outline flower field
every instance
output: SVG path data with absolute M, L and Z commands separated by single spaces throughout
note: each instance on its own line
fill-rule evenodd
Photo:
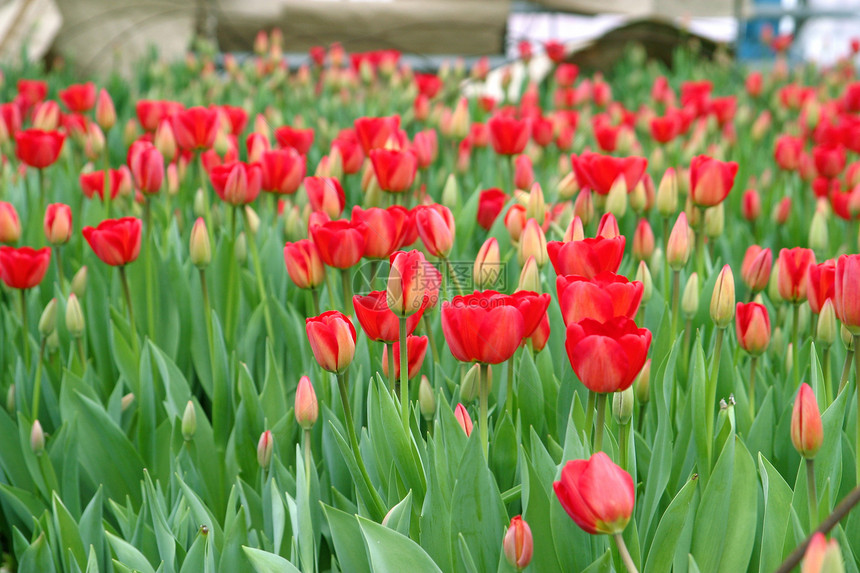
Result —
M 857 572 L 860 565 L 860 374 L 860 86 L 853 60 L 860 42 L 832 69 L 787 64 L 788 37 L 774 39 L 775 64 L 766 71 L 746 71 L 721 53 L 708 61 L 691 48 L 678 49 L 670 70 L 633 47 L 613 69 L 591 75 L 566 62 L 561 45 L 520 46 L 523 62 L 544 51 L 554 65 L 545 81 L 522 85 L 517 101 L 463 95 L 463 82 L 480 87 L 490 72 L 485 59 L 470 68 L 453 61 L 432 75 L 410 70 L 392 50 L 348 55 L 340 46 L 314 49 L 300 69 L 287 69 L 278 33 L 260 34 L 250 57 L 190 55 L 184 62 L 142 61 L 130 81 L 115 77 L 84 82 L 60 61 L 49 72 L 29 65 L 4 68 L 0 94 L 0 338 L 0 528 L 1 572 L 293 572 L 727 572 L 756 571 Z

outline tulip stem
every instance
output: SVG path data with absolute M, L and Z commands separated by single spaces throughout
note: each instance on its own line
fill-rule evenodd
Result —
M 637 432 L 642 435 L 643 428 L 643 424 L 647 408 L 648 403 L 644 401 L 641 405 L 637 422 Z
M 616 543 L 617 548 L 623 562 L 629 573 L 638 573 L 636 566 L 632 559 L 621 534 L 617 533 L 612 535 Z
M 602 445 L 605 422 L 606 400 L 606 393 L 598 393 L 596 399 L 596 409 L 597 407 L 596 424 L 594 442 L 594 452 L 602 451 Z
M 395 360 L 393 348 L 393 343 L 385 343 L 387 350 L 389 388 L 392 395 L 395 396 L 396 394 L 396 383 L 395 364 Z
M 806 458 L 805 460 L 806 464 L 807 482 L 808 506 L 809 516 L 810 532 L 814 531 L 817 525 L 818 519 L 818 503 L 816 490 L 814 466 L 814 459 Z
M 794 388 L 799 388 L 800 384 L 799 346 L 799 315 L 800 305 L 796 303 L 793 305 L 792 332 L 792 341 L 793 345 L 792 352 L 792 365 L 794 381 Z
M 597 395 L 594 391 L 590 390 L 589 391 L 586 408 L 586 417 L 585 422 L 586 438 L 589 443 L 591 442 L 595 407 L 596 405 L 596 399 Z
M 699 276 L 704 277 L 705 264 L 704 251 L 704 243 L 705 237 L 703 232 L 702 234 L 702 224 L 700 223 L 697 227 L 695 237 L 695 246 L 696 268 Z M 699 212 L 699 216 L 703 216 L 703 213 Z M 694 207 L 697 211 L 699 209 Z
M 479 389 L 480 425 L 479 429 L 482 445 L 482 449 L 486 462 L 488 459 L 489 440 L 488 435 L 488 405 L 489 383 L 489 366 L 482 364 L 479 367 Z
M 346 372 L 337 374 L 338 386 L 345 418 L 345 423 L 348 435 L 358 467 L 372 498 L 377 513 L 384 514 L 384 507 L 381 498 L 372 483 L 364 463 L 356 433 L 347 390 Z
M 628 464 L 629 460 L 628 447 L 628 442 L 630 427 L 630 422 L 629 422 L 619 424 L 619 444 L 620 466 L 629 472 Z
M 203 163 L 203 153 L 201 152 L 197 154 L 198 164 L 198 168 L 200 180 L 200 187 L 202 191 L 204 216 L 206 222 L 207 228 L 212 229 L 211 218 L 211 211 L 209 203 L 208 189 L 206 177 L 207 172 Z
M 30 353 L 28 327 L 27 304 L 26 297 L 27 289 L 19 289 L 20 297 L 21 319 L 21 327 L 24 357 L 24 361 L 27 372 L 29 372 L 30 362 Z
M 105 141 L 103 152 L 104 166 L 103 189 L 103 193 L 102 197 L 107 219 L 111 218 L 111 181 L 110 170 L 109 147 Z
M 246 211 L 245 223 L 247 240 L 250 247 L 252 259 L 256 276 L 259 293 L 264 314 L 264 318 L 268 337 L 270 341 L 274 344 L 276 340 L 275 338 L 272 320 L 268 302 L 268 297 L 264 282 L 263 273 L 258 249 L 257 247 L 255 234 L 251 227 L 250 218 Z
M 77 347 L 81 364 L 85 372 L 86 366 L 86 359 L 85 348 L 83 340 L 83 336 L 77 336 Z M 40 369 L 41 364 L 37 365 Z
M 847 384 L 850 372 L 852 362 L 854 358 L 855 353 L 853 347 L 847 351 L 846 358 L 844 363 L 840 380 L 840 385 L 837 394 L 841 394 L 844 388 Z
M 856 400 L 857 400 L 856 423 L 856 434 L 857 440 L 854 444 L 860 444 L 860 353 L 857 352 L 858 345 L 860 345 L 860 334 L 855 334 L 854 338 L 855 358 Z M 856 466 L 855 475 L 857 480 L 857 484 L 860 485 L 860 455 L 856 455 L 855 458 Z
M 135 355 L 139 355 L 139 344 L 137 338 L 133 308 L 132 302 L 125 266 L 119 266 L 119 271 L 120 277 L 129 317 L 130 333 L 132 345 Z
M 748 398 L 749 400 L 749 408 L 751 420 L 755 420 L 755 412 L 756 408 L 755 397 L 755 380 L 758 357 L 754 356 L 751 358 L 750 367 L 749 394 Z
M 421 319 L 423 323 L 426 334 L 429 340 L 429 344 L 431 349 L 431 353 L 433 357 L 434 363 L 439 363 L 440 361 L 439 355 L 435 340 L 433 335 L 431 323 L 429 322 L 426 311 L 422 315 Z
M 144 202 L 145 236 L 145 283 L 147 315 L 147 331 L 152 339 L 155 335 L 155 319 L 154 315 L 155 305 L 153 297 L 152 272 L 152 220 L 151 197 L 147 195 Z
M 452 272 L 450 260 L 446 257 L 442 257 L 442 259 L 446 269 L 446 273 L 450 278 L 454 285 L 457 291 L 458 295 L 463 296 L 464 292 L 460 283 L 456 275 L 456 273 Z
M 351 277 L 349 269 L 341 269 L 342 286 L 344 302 L 344 313 L 348 316 L 352 316 L 354 312 L 353 305 L 353 299 Z
M 512 421 L 514 416 L 513 405 L 513 397 L 514 367 L 515 369 L 514 360 L 515 353 L 508 359 L 507 370 L 506 406 L 506 410 L 510 414 Z
M 320 313 L 320 291 L 315 287 L 310 289 L 312 297 L 312 312 L 313 312 L 312 316 L 318 316 Z
M 329 305 L 331 309 L 335 309 L 336 307 L 335 295 L 330 272 L 325 272 L 325 281 L 328 292 Z
M 205 269 L 199 267 L 199 276 L 201 287 L 205 316 L 209 354 L 211 374 L 211 379 L 214 389 L 215 379 L 215 363 L 214 340 L 212 319 L 211 304 L 206 280 Z
M 833 402 L 833 386 L 831 378 L 831 348 L 827 345 L 823 350 L 822 355 L 825 397 L 825 410 Z
M 65 294 L 63 289 L 64 285 L 64 279 L 60 246 L 56 246 L 54 249 L 54 253 L 56 261 L 57 279 L 58 285 L 60 289 L 61 293 Z
M 311 487 L 310 480 L 311 470 L 311 431 L 307 428 L 304 432 L 304 459 L 306 478 L 306 484 L 309 492 Z
M 36 369 L 36 375 L 34 380 L 33 397 L 32 420 L 38 420 L 40 400 L 42 376 L 42 371 L 44 352 L 46 345 L 46 339 L 44 336 L 41 340 L 40 347 L 39 358 Z
M 39 189 L 40 197 L 40 212 L 44 213 L 46 206 L 46 185 L 45 181 L 44 168 L 38 170 Z
M 664 286 L 663 291 L 665 293 L 669 291 L 670 271 L 669 263 L 667 255 L 668 249 L 668 241 L 670 233 L 670 221 L 668 217 L 664 217 L 663 220 L 663 283 Z
M 408 436 L 409 430 L 409 393 L 408 370 L 407 322 L 407 318 L 402 315 L 399 319 L 399 337 L 400 359 L 400 387 L 401 413 L 404 430 Z M 392 357 L 393 355 L 393 344 L 392 346 Z
M 680 292 L 680 271 L 676 270 L 673 271 L 672 284 L 671 331 L 673 335 L 677 332 L 679 314 Z
M 705 403 L 705 413 L 707 437 L 707 469 L 708 475 L 711 468 L 711 464 L 713 457 L 714 412 L 714 405 L 716 401 L 716 395 L 720 361 L 725 328 L 718 328 L 717 330 L 714 351 L 712 358 L 711 373 L 707 380 Z

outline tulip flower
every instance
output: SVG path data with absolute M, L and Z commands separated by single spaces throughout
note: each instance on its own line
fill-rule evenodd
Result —
M 28 106 L 32 106 L 44 100 L 47 96 L 48 84 L 41 80 L 28 79 L 20 78 L 17 83 L 17 92 Z
M 473 424 L 468 412 L 462 404 L 458 403 L 455 409 L 454 414 L 457 421 L 460 425 L 467 437 L 471 435 L 473 428 Z
M 381 189 L 388 192 L 399 193 L 409 190 L 414 182 L 417 170 L 417 160 L 415 154 L 409 150 L 379 149 L 373 149 L 369 153 L 375 176 Z
M 340 312 L 332 310 L 315 317 L 306 318 L 306 331 L 314 357 L 323 369 L 332 373 L 341 374 L 348 368 L 354 358 L 356 339 L 356 332 L 349 318 Z
M 105 89 L 100 89 L 96 103 L 95 118 L 97 123 L 103 131 L 107 132 L 116 124 L 116 113 L 113 101 L 110 95 Z
M 372 340 L 393 343 L 399 341 L 399 327 L 398 316 L 389 308 L 388 295 L 386 291 L 373 291 L 367 295 L 354 295 L 353 300 L 356 317 L 364 332 Z M 411 314 L 407 319 L 407 334 L 411 336 L 421 318 L 423 311 L 422 307 L 418 312 Z
M 105 171 L 100 170 L 88 173 L 84 173 L 79 176 L 79 183 L 85 197 L 92 199 L 96 194 L 100 199 L 104 200 L 105 187 Z M 112 169 L 108 171 L 109 185 L 109 194 L 111 201 L 121 194 L 124 190 L 130 192 L 132 187 L 132 176 L 130 171 L 125 165 L 118 169 Z
M 325 269 L 318 249 L 314 242 L 308 239 L 303 239 L 294 243 L 287 242 L 284 248 L 284 256 L 287 270 L 291 279 L 296 286 L 303 289 L 316 289 L 325 281 Z
M 15 243 L 20 239 L 21 233 L 21 225 L 17 211 L 13 204 L 4 201 L 0 201 L 0 242 L 5 243 Z
M 653 231 L 647 219 L 642 218 L 639 222 L 634 233 L 633 244 L 633 253 L 635 261 L 650 260 L 655 248 L 655 239 Z
M 737 303 L 736 310 L 736 332 L 739 345 L 752 356 L 757 357 L 764 353 L 770 343 L 771 329 L 767 308 L 761 304 L 754 302 L 750 303 Z
M 365 154 L 367 154 L 373 149 L 384 148 L 389 138 L 395 134 L 400 129 L 400 117 L 395 115 L 390 117 L 362 117 L 354 120 L 355 134 Z
M 274 135 L 279 147 L 283 149 L 291 148 L 296 150 L 300 155 L 307 155 L 313 143 L 315 134 L 313 128 L 300 128 L 288 126 L 282 126 L 274 130 Z
M 477 222 L 484 230 L 489 230 L 503 209 L 508 200 L 508 195 L 500 189 L 496 188 L 481 190 L 479 197 L 477 216 Z
M 15 133 L 16 147 L 15 152 L 17 158 L 27 165 L 37 169 L 43 169 L 53 164 L 58 158 L 65 140 L 65 134 L 57 131 L 45 131 L 38 129 L 27 129 Z
M 293 149 L 289 148 L 263 151 L 260 158 L 260 163 L 262 170 L 261 188 L 265 191 L 282 195 L 295 193 L 298 189 L 305 177 L 306 166 L 304 157 Z
M 91 81 L 83 84 L 73 84 L 64 89 L 60 90 L 58 94 L 59 98 L 70 111 L 76 113 L 85 113 L 95 106 L 96 98 L 96 90 L 95 86 Z
M 719 329 L 724 329 L 729 325 L 734 317 L 735 303 L 735 291 L 733 274 L 729 265 L 724 265 L 716 281 L 712 295 L 710 306 L 710 314 L 713 321 Z
M 817 497 L 815 487 L 815 478 L 813 460 L 821 447 L 823 442 L 823 426 L 817 401 L 813 391 L 808 384 L 803 382 L 795 399 L 791 420 L 791 439 L 795 448 L 806 461 L 807 469 L 810 526 L 813 530 L 818 523 L 817 506 Z
M 833 179 L 839 176 L 845 166 L 846 158 L 845 147 L 838 143 L 830 143 L 825 145 L 819 145 L 813 148 L 813 160 L 817 171 L 819 175 L 828 179 Z
M 151 144 L 145 143 L 137 147 L 133 147 L 129 154 L 129 164 L 137 189 L 146 194 L 154 194 L 159 192 L 162 186 L 165 172 L 164 167 L 164 158 L 157 148 Z
M 319 408 L 315 392 L 312 384 L 307 376 L 302 376 L 299 381 L 295 396 L 295 405 L 294 409 L 296 422 L 306 431 L 311 429 L 318 419 Z
M 527 221 L 526 210 L 524 206 L 517 204 L 513 204 L 508 210 L 504 219 L 504 223 L 507 230 L 513 243 L 518 243 Z
M 835 291 L 835 286 L 836 264 L 832 259 L 819 264 L 810 264 L 807 268 L 807 277 L 806 281 L 807 291 L 807 301 L 812 312 L 816 314 L 820 313 L 824 303 L 828 299 L 833 298 Z
M 273 445 L 272 434 L 270 430 L 266 430 L 261 435 L 257 447 L 257 459 L 259 464 L 262 469 L 267 469 L 270 463 L 273 451 Z
M 262 178 L 262 170 L 259 164 L 249 164 L 241 162 L 235 162 L 213 167 L 210 171 L 210 180 L 217 195 L 225 202 L 235 207 L 246 205 L 253 202 L 261 192 Z
M 67 243 L 71 237 L 72 231 L 72 212 L 70 206 L 60 203 L 48 205 L 45 214 L 43 227 L 45 235 L 49 243 L 56 246 Z
M 478 252 L 473 268 L 473 282 L 478 289 L 492 287 L 498 280 L 502 270 L 500 256 L 500 251 L 498 241 L 495 237 L 489 237 L 482 245 Z
M 15 248 L 3 245 L 0 249 L 0 278 L 9 288 L 25 290 L 35 287 L 42 281 L 49 265 L 52 251 L 47 247 L 38 250 L 27 247 Z
M 557 276 L 576 275 L 592 278 L 603 271 L 617 272 L 623 256 L 626 239 L 622 234 L 610 239 L 602 237 L 588 238 L 577 241 L 564 242 L 552 241 L 547 243 L 547 252 Z
M 834 288 L 834 305 L 836 314 L 848 331 L 856 337 L 860 335 L 860 255 L 841 255 L 837 261 L 836 266 Z
M 118 219 L 110 219 L 103 221 L 96 227 L 84 227 L 82 234 L 98 258 L 108 265 L 122 267 L 136 260 L 140 252 L 141 240 L 141 229 L 142 225 L 139 219 L 131 217 L 126 217 Z
M 387 259 L 401 246 L 405 237 L 406 228 L 410 222 L 410 213 L 401 206 L 395 205 L 385 209 L 373 207 L 365 210 L 358 206 L 353 207 L 351 221 L 365 224 L 368 230 L 366 237 L 366 243 L 364 257 L 372 259 Z
M 591 279 L 578 275 L 559 276 L 556 281 L 557 292 L 564 322 L 566 327 L 587 318 L 602 322 L 606 322 L 617 317 L 634 318 L 642 300 L 644 285 L 638 281 L 630 281 L 625 277 L 609 272 L 601 272 Z
M 641 179 L 647 166 L 647 159 L 634 156 L 621 158 L 590 152 L 586 152 L 578 156 L 572 155 L 572 161 L 574 172 L 581 188 L 588 188 L 601 195 L 607 195 L 615 182 L 621 177 L 628 190 L 632 190 Z
M 690 166 L 690 189 L 692 202 L 700 207 L 712 207 L 722 202 L 728 195 L 732 188 L 739 165 L 735 162 L 723 162 L 704 155 L 700 155 L 694 158 Z
M 414 379 L 418 374 L 422 366 L 427 351 L 429 339 L 425 336 L 407 336 L 407 343 L 408 373 L 408 379 Z M 390 345 L 385 345 L 383 349 L 382 364 L 383 374 L 386 378 L 390 376 L 395 380 L 401 378 L 401 366 L 400 343 L 396 342 Z M 389 347 L 393 348 L 393 352 L 389 353 Z M 393 365 L 393 372 L 391 369 Z
M 345 197 L 343 188 L 337 178 L 329 177 L 306 177 L 303 183 L 311 208 L 316 211 L 323 211 L 333 219 L 340 216 L 345 206 Z
M 798 247 L 791 249 L 781 249 L 778 259 L 779 266 L 778 281 L 779 293 L 782 299 L 796 304 L 807 300 L 807 270 L 810 265 L 815 263 L 815 255 L 811 249 Z
M 521 571 L 527 567 L 531 561 L 533 550 L 533 542 L 532 533 L 528 523 L 519 516 L 514 516 L 511 521 L 503 540 L 503 550 L 508 563 L 519 571 Z
M 435 204 L 417 208 L 415 218 L 419 235 L 425 247 L 431 255 L 445 259 L 452 250 L 455 231 L 455 222 L 450 209 L 441 205 Z
M 631 385 L 644 364 L 651 341 L 651 334 L 649 330 L 637 327 L 633 321 L 626 317 L 620 316 L 601 323 L 590 318 L 568 325 L 565 346 L 573 369 L 582 383 L 592 391 L 603 394 L 624 390 Z
M 800 165 L 801 157 L 803 153 L 804 143 L 802 138 L 788 135 L 782 135 L 776 139 L 774 151 L 774 158 L 780 169 L 787 171 L 794 171 L 799 169 Z
M 216 110 L 199 106 L 180 111 L 172 115 L 173 128 L 177 143 L 183 150 L 207 150 L 214 146 L 219 126 L 219 117 Z M 153 127 L 157 127 L 157 121 Z
M 522 153 L 529 140 L 530 134 L 530 127 L 527 119 L 518 119 L 511 117 L 496 115 L 487 122 L 490 135 L 490 142 L 494 150 L 497 154 L 510 156 Z
M 772 253 L 770 249 L 761 247 L 757 245 L 751 245 L 747 250 L 744 257 L 741 268 L 741 275 L 742 279 L 754 295 L 767 287 L 770 279 L 772 264 Z
M 366 236 L 370 231 L 364 223 L 344 220 L 337 220 L 310 227 L 311 238 L 319 250 L 320 256 L 326 265 L 340 269 L 348 269 L 357 263 L 363 256 L 367 241 Z

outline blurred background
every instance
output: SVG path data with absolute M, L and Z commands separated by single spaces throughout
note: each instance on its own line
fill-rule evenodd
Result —
M 538 47 L 550 39 L 564 42 L 570 60 L 595 69 L 611 65 L 629 42 L 640 42 L 651 56 L 668 61 L 673 48 L 686 37 L 700 39 L 705 53 L 717 46 L 725 46 L 743 60 L 754 62 L 772 57 L 771 38 L 793 35 L 789 57 L 828 65 L 843 56 L 852 36 L 860 36 L 860 0 L 0 0 L 0 59 L 18 60 L 23 50 L 30 61 L 58 55 L 89 73 L 124 72 L 154 46 L 163 58 L 180 58 L 198 38 L 221 52 L 251 53 L 256 31 L 278 28 L 283 31 L 285 56 L 296 65 L 306 60 L 309 47 L 340 42 L 348 52 L 387 49 L 398 50 L 417 69 L 430 69 L 454 55 L 468 59 L 487 56 L 492 67 L 516 55 L 523 39 Z

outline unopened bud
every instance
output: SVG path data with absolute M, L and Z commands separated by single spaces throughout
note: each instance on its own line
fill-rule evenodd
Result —
M 697 273 L 693 271 L 688 278 L 683 294 L 681 304 L 682 312 L 687 319 L 692 319 L 698 311 L 699 305 L 699 282 Z
M 620 425 L 624 425 L 628 423 L 632 417 L 634 400 L 634 388 L 631 386 L 624 390 L 613 394 L 612 411 L 615 421 Z
M 645 261 L 640 261 L 636 271 L 635 279 L 643 284 L 643 289 L 642 302 L 647 303 L 651 298 L 653 294 L 653 281 L 649 267 Z
M 54 297 L 46 306 L 40 318 L 38 327 L 40 335 L 43 338 L 47 337 L 51 332 L 53 332 L 56 326 L 57 301 Z
M 778 278 L 779 274 L 779 262 L 777 261 L 774 265 L 770 276 L 767 291 L 768 289 L 768 296 L 772 302 L 776 305 L 783 301 L 779 289 L 779 283 Z
M 641 404 L 646 404 L 650 398 L 650 386 L 651 364 L 651 359 L 647 359 L 642 369 L 638 375 L 634 384 L 635 394 L 637 401 Z
M 627 198 L 630 206 L 636 213 L 641 213 L 647 205 L 648 201 L 648 194 L 645 187 L 645 184 L 641 179 L 629 193 Z
M 692 249 L 692 231 L 687 222 L 686 214 L 682 211 L 679 215 L 669 237 L 667 245 L 666 254 L 669 265 L 674 271 L 678 271 L 684 267 L 689 259 Z
M 446 179 L 441 198 L 441 203 L 445 206 L 452 210 L 458 207 L 460 200 L 460 194 L 459 185 L 455 174 L 450 173 Z
M 581 240 L 585 238 L 583 223 L 580 217 L 574 216 L 566 230 L 563 239 L 564 242 L 568 242 Z
M 725 265 L 719 275 L 713 291 L 710 307 L 710 314 L 712 319 L 718 328 L 725 328 L 731 323 L 734 318 L 735 306 L 735 288 L 733 274 L 729 265 Z
M 706 236 L 712 239 L 719 237 L 723 234 L 725 223 L 724 203 L 720 203 L 717 205 L 706 209 L 704 213 L 704 231 Z
M 429 421 L 434 417 L 436 410 L 436 399 L 428 378 L 426 375 L 422 375 L 419 387 L 419 408 L 424 419 Z
M 211 245 L 208 230 L 204 219 L 200 216 L 195 222 L 191 231 L 189 247 L 190 261 L 198 268 L 205 268 L 211 261 Z
M 245 213 L 246 230 L 252 235 L 256 237 L 259 229 L 260 223 L 260 219 L 257 213 L 249 204 L 244 207 Z
M 196 411 L 193 402 L 189 399 L 183 414 L 181 424 L 181 431 L 185 441 L 191 441 L 196 433 L 197 424 Z
M 829 243 L 827 215 L 825 210 L 817 209 L 812 218 L 808 238 L 809 248 L 813 249 L 816 253 L 826 252 L 829 247 Z
M 540 270 L 534 257 L 530 256 L 523 265 L 516 290 L 519 291 L 523 291 L 540 292 L 541 285 Z
M 121 411 L 126 411 L 131 405 L 135 399 L 135 395 L 132 393 L 126 393 L 121 399 Z
M 677 212 L 678 206 L 678 197 L 677 178 L 674 168 L 668 168 L 664 174 L 658 187 L 656 199 L 656 206 L 658 211 L 664 218 L 668 218 L 672 216 Z
M 266 430 L 261 435 L 257 447 L 257 459 L 261 468 L 266 469 L 270 464 L 273 451 L 273 444 L 271 430 Z
M 534 183 L 531 187 L 526 205 L 526 218 L 534 219 L 540 224 L 542 224 L 546 215 L 546 205 L 543 191 L 541 185 L 538 183 Z
M 460 425 L 467 437 L 471 435 L 473 428 L 473 423 L 466 409 L 462 403 L 458 403 L 454 412 L 456 420 Z
M 612 185 L 606 198 L 605 209 L 607 213 L 610 213 L 617 218 L 622 218 L 626 212 L 627 205 L 628 201 L 627 196 L 627 187 L 623 176 L 619 176 Z
M 194 195 L 193 202 L 193 212 L 195 216 L 199 217 L 203 217 L 205 215 L 206 207 L 205 209 L 206 201 L 205 192 L 202 188 L 198 188 Z
M 522 264 L 530 257 L 534 257 L 539 267 L 543 267 L 548 261 L 547 244 L 545 234 L 536 219 L 528 219 L 520 239 L 518 251 L 520 265 Z
M 526 521 L 520 516 L 515 516 L 512 519 L 508 529 L 503 539 L 503 551 L 506 559 L 511 567 L 515 568 L 517 571 L 521 571 L 529 566 L 532 558 L 534 545 L 532 532 Z
M 562 178 L 556 186 L 556 190 L 558 194 L 558 198 L 562 200 L 568 200 L 574 197 L 579 190 L 578 183 L 574 172 L 570 172 Z
M 460 399 L 466 403 L 474 401 L 478 394 L 479 386 L 480 370 L 481 364 L 476 363 L 467 371 L 462 381 L 460 391 Z
M 298 384 L 295 397 L 295 418 L 299 425 L 305 430 L 310 430 L 316 422 L 318 418 L 319 408 L 317 398 L 312 384 L 307 376 L 302 376 Z
M 484 242 L 479 251 L 473 269 L 473 280 L 477 289 L 484 289 L 491 288 L 499 279 L 501 267 L 500 256 L 500 252 L 498 241 L 495 237 L 491 237 Z
M 30 436 L 30 443 L 31 449 L 37 456 L 42 454 L 45 448 L 45 436 L 39 420 L 35 420 L 33 423 Z
M 234 246 L 234 256 L 239 264 L 244 264 L 247 260 L 247 240 L 244 232 L 240 232 L 237 237 Z
M 66 329 L 73 338 L 78 338 L 84 334 L 85 322 L 81 306 L 77 296 L 72 292 L 67 299 L 65 318 Z
M 816 341 L 824 347 L 828 347 L 835 342 L 836 338 L 837 320 L 836 322 L 835 310 L 831 298 L 827 298 L 822 306 L 818 319 L 815 336 Z
M 71 292 L 75 294 L 79 298 L 83 298 L 86 291 L 87 281 L 87 266 L 82 266 L 74 275 L 71 281 Z
M 59 336 L 57 330 L 54 330 L 46 339 L 46 347 L 49 354 L 53 354 L 59 347 Z

